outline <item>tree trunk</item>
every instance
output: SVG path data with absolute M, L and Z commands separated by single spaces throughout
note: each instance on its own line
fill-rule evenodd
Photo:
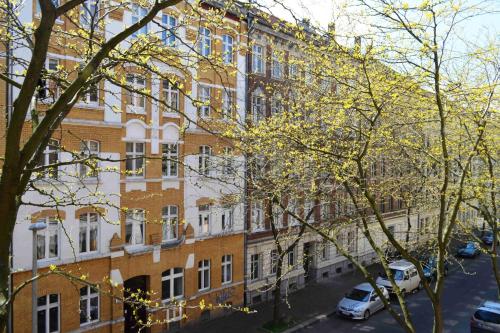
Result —
M 433 333 L 439 333 L 443 332 L 443 320 L 442 309 L 441 298 L 442 297 L 438 296 L 432 301 L 433 310 L 434 314 Z
M 278 254 L 278 259 L 276 273 L 276 278 L 275 287 L 273 291 L 273 324 L 276 325 L 280 323 L 281 319 L 281 313 L 280 309 L 281 303 L 281 294 L 282 268 L 283 258 L 282 254 Z
M 405 240 L 407 245 L 409 242 L 411 227 L 411 220 L 410 216 L 411 212 L 411 208 L 409 206 L 407 209 L 407 227 L 406 238 Z M 417 222 L 418 224 L 418 221 Z

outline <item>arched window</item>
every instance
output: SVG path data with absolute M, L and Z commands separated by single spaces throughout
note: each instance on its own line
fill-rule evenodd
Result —
M 162 273 L 162 299 L 164 302 L 183 297 L 184 279 L 184 273 L 182 268 L 177 267 L 173 268 L 167 270 Z

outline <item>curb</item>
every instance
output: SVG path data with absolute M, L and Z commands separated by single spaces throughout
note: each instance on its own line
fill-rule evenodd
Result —
M 292 333 L 311 325 L 315 323 L 320 321 L 325 320 L 336 313 L 337 312 L 333 311 L 332 312 L 320 314 L 301 323 L 297 325 L 282 332 L 283 333 Z

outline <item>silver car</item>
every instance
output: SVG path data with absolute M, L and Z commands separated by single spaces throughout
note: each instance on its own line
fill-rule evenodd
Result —
M 500 332 L 500 303 L 493 301 L 486 301 L 480 305 L 471 318 L 470 325 L 470 333 L 489 333 Z
M 337 314 L 346 317 L 353 319 L 367 319 L 376 312 L 384 308 L 383 302 L 369 283 L 363 283 L 354 287 L 339 303 L 337 307 Z M 389 294 L 387 290 L 384 286 L 378 285 L 383 294 L 386 299 L 389 299 Z

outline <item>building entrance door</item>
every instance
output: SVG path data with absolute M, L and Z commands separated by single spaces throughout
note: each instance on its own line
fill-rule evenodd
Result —
M 124 281 L 124 294 L 125 300 L 124 307 L 125 329 L 125 333 L 149 332 L 148 328 L 144 327 L 139 324 L 139 320 L 146 324 L 147 320 L 147 309 L 142 305 L 135 303 L 136 297 L 131 297 L 132 293 L 140 294 L 144 300 L 147 296 L 146 296 L 148 277 L 146 276 L 137 276 Z

